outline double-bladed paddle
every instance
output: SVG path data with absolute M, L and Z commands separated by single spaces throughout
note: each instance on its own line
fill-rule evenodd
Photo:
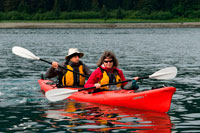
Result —
M 52 64 L 52 62 L 50 62 L 39 57 L 38 57 L 28 50 L 24 48 L 17 46 L 15 46 L 12 48 L 12 52 L 17 55 L 24 58 L 28 58 L 29 59 L 42 61 L 48 63 L 48 64 Z M 63 66 L 61 66 L 59 65 L 60 68 L 67 70 L 80 75 L 85 77 L 89 77 L 85 75 L 72 70 L 68 69 Z
M 47 99 L 54 102 L 57 101 L 63 100 L 67 98 L 73 94 L 74 93 L 80 91 L 87 90 L 95 88 L 95 86 L 93 87 L 85 88 L 77 90 L 66 89 L 62 88 L 64 89 L 59 88 L 61 89 L 54 89 L 46 92 L 45 95 Z M 154 79 L 163 79 L 165 80 L 174 78 L 177 74 L 177 68 L 175 67 L 169 67 L 162 69 L 154 73 L 153 74 L 146 77 L 141 77 L 138 79 L 149 79 L 147 78 Z M 121 83 L 132 81 L 132 79 L 128 79 L 130 80 L 121 81 L 121 82 L 112 83 L 101 85 L 101 87 L 112 85 L 115 85 Z

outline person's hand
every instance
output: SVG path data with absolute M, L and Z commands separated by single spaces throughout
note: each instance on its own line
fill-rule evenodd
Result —
M 140 77 L 134 77 L 133 79 L 137 81 L 139 78 Z
M 53 61 L 52 63 L 52 67 L 55 69 L 59 68 L 58 67 L 58 62 Z
M 94 86 L 97 88 L 100 88 L 101 86 L 101 84 L 97 83 L 96 82 Z

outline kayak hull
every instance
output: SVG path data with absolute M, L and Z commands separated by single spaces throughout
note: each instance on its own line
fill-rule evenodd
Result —
M 143 110 L 153 111 L 158 112 L 168 112 L 170 108 L 172 96 L 176 90 L 176 88 L 172 87 L 162 87 L 164 88 L 160 88 L 146 91 L 138 92 L 134 92 L 134 90 L 125 90 L 109 91 L 105 91 L 94 93 L 88 93 L 88 91 L 82 91 L 74 93 L 69 97 L 67 98 L 80 101 L 87 102 L 97 103 L 114 106 L 118 106 L 136 109 Z M 47 82 L 52 82 L 48 80 L 44 80 L 40 79 L 38 81 L 43 92 L 46 92 L 53 89 L 57 89 L 58 88 L 54 85 L 47 84 Z M 65 88 L 68 89 L 81 89 L 79 88 Z

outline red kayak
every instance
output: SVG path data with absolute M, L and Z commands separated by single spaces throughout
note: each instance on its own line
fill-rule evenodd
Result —
M 170 108 L 172 96 L 176 90 L 176 88 L 172 87 L 162 87 L 160 88 L 156 88 L 156 89 L 139 92 L 135 92 L 134 90 L 125 90 L 109 91 L 105 91 L 94 93 L 88 93 L 88 91 L 81 91 L 73 93 L 70 97 L 67 98 L 71 99 L 75 99 L 73 100 L 88 102 L 97 103 L 114 106 L 118 106 L 136 109 L 160 112 L 168 112 Z M 38 81 L 42 91 L 45 93 L 46 92 L 53 89 L 58 89 L 55 84 L 52 84 L 52 82 L 53 81 L 40 79 Z M 65 88 L 68 89 L 81 89 L 79 88 Z

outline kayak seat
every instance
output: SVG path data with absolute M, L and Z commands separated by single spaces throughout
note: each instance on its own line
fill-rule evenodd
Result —
M 152 87 L 151 90 L 154 90 L 155 89 L 167 87 L 167 85 L 163 84 L 164 85 Z
M 135 93 L 144 92 L 145 91 L 149 91 L 149 89 L 143 89 L 141 90 L 136 90 Z
M 46 79 L 44 74 L 42 72 L 41 77 L 41 79 L 45 80 Z
M 152 87 L 151 90 L 163 88 L 168 86 L 164 84 L 163 85 L 157 86 Z M 149 91 L 151 89 L 145 89 L 141 90 L 136 90 L 135 93 L 146 91 Z

